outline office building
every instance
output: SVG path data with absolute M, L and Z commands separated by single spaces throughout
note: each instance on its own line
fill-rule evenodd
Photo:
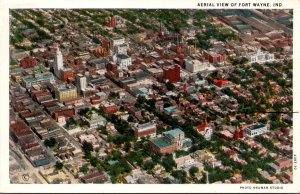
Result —
M 55 97 L 61 102 L 68 101 L 66 100 L 71 100 L 77 98 L 77 89 L 74 85 L 70 85 L 66 86 L 62 85 L 64 86 L 58 86 L 55 90 Z
M 215 67 L 206 62 L 202 62 L 198 60 L 186 60 L 185 63 L 185 69 L 192 73 L 196 73 L 202 71 L 210 70 L 211 71 L 215 70 Z
M 77 74 L 76 79 L 76 86 L 79 94 L 80 93 L 82 92 L 80 91 L 84 91 L 86 89 L 87 85 L 87 81 L 86 77 L 81 74 Z
M 122 54 L 118 54 L 117 57 L 117 63 L 118 69 L 123 69 L 127 70 L 130 65 L 131 67 L 132 63 L 131 57 L 127 56 L 129 55 Z
M 63 57 L 61 51 L 60 52 L 59 48 L 57 48 L 54 62 L 54 68 L 53 66 L 54 72 L 54 73 L 58 78 L 62 77 L 60 75 L 60 72 L 63 68 Z
M 176 65 L 170 67 L 170 66 L 168 67 L 164 67 L 163 70 L 163 78 L 171 83 L 175 83 L 180 81 L 180 67 L 177 63 Z

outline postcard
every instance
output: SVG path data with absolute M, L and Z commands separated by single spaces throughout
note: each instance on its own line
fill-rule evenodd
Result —
M 300 105 L 299 100 L 299 27 L 300 1 L 184 1 L 151 1 L 124 0 L 99 2 L 95 1 L 76 1 L 62 0 L 58 2 L 25 1 L 1 1 L 1 77 L 1 161 L 1 193 L 18 192 L 98 192 L 126 192 L 130 193 L 141 192 L 151 193 L 155 192 L 178 193 L 224 192 L 275 193 L 299 192 L 299 137 L 298 130 Z

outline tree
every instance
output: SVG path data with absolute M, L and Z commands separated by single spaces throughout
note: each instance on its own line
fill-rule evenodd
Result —
M 84 141 L 82 145 L 83 150 L 86 151 L 93 151 L 93 145 L 91 143 Z
M 134 122 L 135 120 L 135 118 L 131 115 L 130 114 L 127 120 L 129 122 Z
M 98 163 L 99 165 L 99 160 L 95 157 L 91 157 L 90 160 L 90 164 L 95 167 L 97 167 Z
M 177 170 L 172 172 L 172 176 L 173 176 L 177 179 L 181 181 L 181 183 L 186 183 L 186 172 L 182 170 Z
M 173 168 L 174 166 L 175 168 L 175 161 L 173 159 L 172 155 L 169 154 L 165 156 L 162 161 L 162 166 L 164 167 L 167 172 L 171 172 Z
M 155 163 L 151 161 L 147 161 L 149 162 L 144 163 L 143 168 L 146 170 L 150 170 L 154 168 L 155 164 Z
M 44 145 L 48 147 L 54 147 L 57 143 L 56 139 L 52 137 L 49 139 L 47 139 L 44 141 Z
M 113 150 L 112 152 L 112 156 L 114 160 L 117 160 L 121 158 L 122 154 L 121 152 L 117 150 Z
M 124 150 L 127 152 L 129 152 L 131 148 L 131 143 L 129 142 L 125 142 L 124 146 Z
M 191 175 L 193 177 L 196 175 L 194 174 L 199 172 L 199 169 L 197 167 L 193 166 L 189 169 L 190 176 Z
M 166 84 L 167 89 L 170 91 L 174 90 L 175 88 L 175 87 L 172 83 L 168 82 Z
M 89 165 L 84 165 L 80 168 L 80 172 L 83 172 L 85 175 L 87 173 L 89 169 L 88 166 Z
M 57 170 L 61 170 L 63 167 L 63 163 L 62 163 L 58 161 L 57 161 L 55 165 L 55 169 Z

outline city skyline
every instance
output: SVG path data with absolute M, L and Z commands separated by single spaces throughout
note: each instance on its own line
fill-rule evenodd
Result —
M 293 10 L 216 9 L 212 10 L 162 9 L 149 10 L 140 9 L 10 9 L 10 183 L 78 183 L 179 184 L 250 184 L 254 183 L 275 184 L 293 184 L 293 31 Z M 28 180 L 22 179 L 21 173 L 30 175 Z

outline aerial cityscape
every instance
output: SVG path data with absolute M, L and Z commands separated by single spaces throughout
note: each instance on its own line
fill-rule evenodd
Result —
M 293 184 L 293 82 L 293 10 L 217 9 L 213 10 L 169 9 L 10 9 L 10 35 L 9 102 L 10 107 L 9 136 L 9 164 L 10 182 L 18 184 L 83 184 L 87 183 L 110 184 Z

